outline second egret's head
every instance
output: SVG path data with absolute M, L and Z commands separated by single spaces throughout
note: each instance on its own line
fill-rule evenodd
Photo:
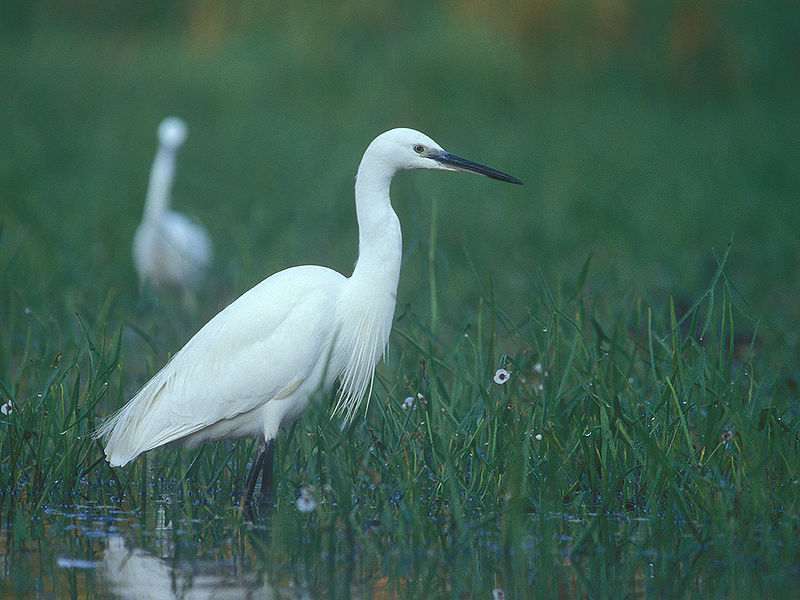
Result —
M 187 137 L 188 129 L 186 123 L 181 119 L 177 117 L 167 117 L 160 122 L 158 129 L 158 136 L 160 144 L 167 149 L 176 149 L 181 146 Z
M 396 128 L 388 131 L 375 138 L 366 151 L 364 156 L 370 158 L 370 162 L 383 163 L 388 170 L 429 169 L 472 172 L 492 178 L 522 185 L 521 181 L 509 175 L 491 168 L 451 154 L 442 149 L 433 139 L 418 131 L 406 128 Z

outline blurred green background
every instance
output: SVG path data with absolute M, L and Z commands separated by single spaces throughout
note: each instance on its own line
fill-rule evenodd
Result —
M 74 312 L 95 313 L 112 291 L 115 315 L 131 318 L 139 295 L 129 249 L 141 212 L 160 119 L 178 115 L 190 124 L 173 192 L 173 207 L 198 218 L 209 230 L 217 251 L 210 283 L 200 295 L 203 319 L 270 273 L 293 264 L 322 263 L 349 274 L 357 254 L 352 182 L 362 151 L 376 134 L 397 125 L 421 129 L 450 151 L 513 174 L 527 183 L 524 189 L 466 175 L 431 173 L 401 174 L 393 187 L 393 202 L 403 224 L 405 261 L 398 304 L 426 312 L 430 228 L 437 227 L 435 259 L 443 320 L 459 324 L 490 280 L 501 308 L 523 315 L 541 276 L 552 286 L 577 279 L 584 262 L 592 255 L 589 286 L 600 286 L 623 311 L 636 296 L 661 305 L 671 296 L 689 304 L 705 288 L 716 266 L 714 256 L 734 237 L 727 272 L 763 323 L 759 330 L 796 358 L 800 317 L 800 109 L 800 5 L 794 2 L 642 2 L 637 0 L 384 2 L 361 0 L 333 3 L 42 0 L 3 3 L 0 9 L 0 141 L 0 266 L 10 287 L 34 313 L 57 324 L 74 321 Z

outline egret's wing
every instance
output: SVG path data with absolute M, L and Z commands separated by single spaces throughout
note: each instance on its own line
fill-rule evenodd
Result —
M 320 267 L 299 267 L 277 273 L 246 293 L 212 319 L 138 392 L 136 396 L 98 430 L 98 436 L 107 437 L 106 454 L 112 465 L 125 464 L 142 452 L 187 436 L 224 419 L 230 419 L 257 408 L 272 399 L 281 397 L 297 387 L 310 373 L 319 360 L 326 360 L 334 334 L 334 309 L 344 278 L 336 272 Z
M 170 271 L 170 275 L 173 280 L 186 284 L 194 284 L 199 280 L 211 261 L 212 249 L 211 242 L 204 228 L 198 223 L 177 212 L 169 211 L 163 215 L 158 225 L 159 245 L 163 253 L 159 258 L 164 266 Z
M 169 211 L 164 214 L 160 223 L 162 229 L 179 250 L 187 257 L 191 257 L 198 265 L 204 267 L 210 262 L 212 251 L 211 242 L 205 229 L 197 222 L 180 213 Z
M 143 221 L 136 230 L 133 245 L 133 258 L 140 280 L 150 280 L 154 286 L 171 285 L 186 287 L 197 283 L 210 263 L 212 254 L 212 245 L 207 233 L 201 225 L 179 213 L 168 211 L 156 221 Z

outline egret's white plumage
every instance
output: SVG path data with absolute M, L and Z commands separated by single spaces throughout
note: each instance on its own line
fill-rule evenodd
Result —
M 342 383 L 335 413 L 341 414 L 346 422 L 352 418 L 370 388 L 375 367 L 387 345 L 394 312 L 402 252 L 401 227 L 390 203 L 390 182 L 398 170 L 418 168 L 469 171 L 520 184 L 510 176 L 444 152 L 431 138 L 411 129 L 393 129 L 377 137 L 366 150 L 358 170 L 355 191 L 359 238 L 359 257 L 350 278 L 322 266 L 298 266 L 278 272 L 251 289 L 210 320 L 120 411 L 106 421 L 96 433 L 107 440 L 104 453 L 112 466 L 124 465 L 146 451 L 171 442 L 191 446 L 207 441 L 255 436 L 271 444 L 279 429 L 299 418 L 315 391 L 329 388 L 338 377 Z
M 187 127 L 183 121 L 175 117 L 168 117 L 161 122 L 158 128 L 159 145 L 151 171 L 143 219 L 136 231 L 133 243 L 133 258 L 141 286 L 148 284 L 155 288 L 174 287 L 188 294 L 192 287 L 198 284 L 210 262 L 212 251 L 208 235 L 202 226 L 183 215 L 170 209 L 170 196 L 177 154 L 187 135 Z

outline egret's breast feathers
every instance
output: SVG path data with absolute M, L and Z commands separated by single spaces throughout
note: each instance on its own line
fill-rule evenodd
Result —
M 336 406 L 332 414 L 342 416 L 345 426 L 351 421 L 366 394 L 368 402 L 371 394 L 375 368 L 385 351 L 389 337 L 394 309 L 394 298 L 379 309 L 346 311 L 338 332 L 334 353 L 335 364 L 343 365 L 340 375 L 341 385 Z

